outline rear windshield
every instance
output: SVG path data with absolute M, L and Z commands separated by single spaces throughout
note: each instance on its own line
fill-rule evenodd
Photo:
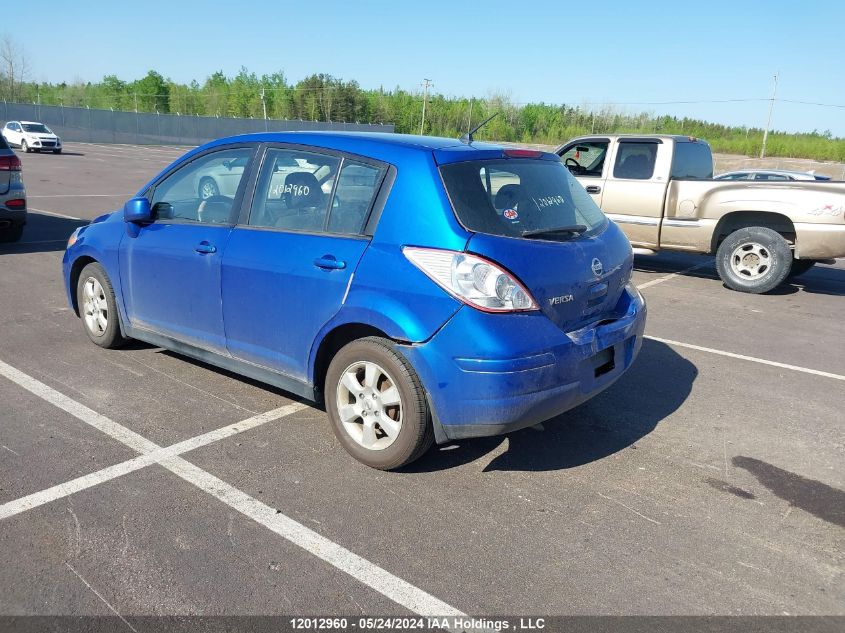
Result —
M 580 184 L 560 162 L 534 159 L 495 159 L 461 162 L 441 166 L 441 172 L 447 192 L 460 222 L 470 231 L 520 238 L 525 234 L 556 230 L 568 227 L 580 227 L 576 233 L 559 232 L 556 237 L 569 240 L 577 235 L 591 235 L 599 232 L 607 225 L 606 217 Z M 555 239 L 555 235 L 549 234 L 547 239 Z

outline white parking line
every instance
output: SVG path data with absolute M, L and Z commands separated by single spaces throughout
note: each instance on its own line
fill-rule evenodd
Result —
M 710 259 L 710 260 L 682 270 L 658 278 L 639 285 L 636 287 L 640 290 L 665 282 L 677 277 L 698 269 L 711 265 L 714 260 Z
M 51 488 L 52 494 L 46 491 L 15 501 L 0 506 L 0 510 L 9 507 L 5 515 L 0 511 L 0 519 L 29 509 L 24 499 L 30 499 L 30 503 L 40 501 L 45 504 L 52 495 L 64 496 L 90 487 L 152 463 L 157 463 L 237 511 L 340 570 L 412 612 L 425 616 L 465 616 L 465 614 L 421 589 L 396 576 L 245 493 L 176 455 L 219 437 L 225 437 L 227 433 L 240 432 L 238 427 L 248 424 L 249 420 L 180 443 L 167 448 L 163 448 L 125 427 L 96 412 L 0 360 L 0 374 L 48 402 L 141 453 L 139 457 L 65 484 Z M 264 422 L 262 416 L 270 416 L 272 411 L 250 419 L 255 426 Z M 301 408 L 306 405 L 287 405 Z
M 65 219 L 77 220 L 84 221 L 84 219 L 82 218 L 44 210 L 35 208 L 29 207 L 27 211 Z
M 0 520 L 16 515 L 87 489 L 149 466 L 164 459 L 176 456 L 252 429 L 264 424 L 290 415 L 306 407 L 304 404 L 296 403 L 275 409 L 183 441 L 165 448 L 160 448 L 101 470 L 0 505 Z
M 767 365 L 813 375 L 845 381 L 845 375 L 841 375 L 789 364 L 743 355 L 721 350 L 691 344 L 653 336 L 644 336 L 644 338 L 670 345 L 709 353 L 723 356 Z

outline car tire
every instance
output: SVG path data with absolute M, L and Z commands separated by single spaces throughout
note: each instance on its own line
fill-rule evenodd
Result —
M 24 230 L 24 225 L 19 225 L 0 231 L 0 243 L 6 243 L 17 242 L 22 238 Z
M 720 245 L 717 251 L 716 262 L 718 274 L 727 287 L 737 291 L 756 294 L 768 292 L 780 285 L 787 277 L 790 271 L 793 259 L 789 244 L 779 233 L 764 227 L 747 227 L 729 234 Z
M 220 195 L 219 188 L 214 179 L 207 177 L 203 177 L 200 181 L 198 187 L 198 195 L 200 200 L 205 200 Z
M 62 150 L 60 149 L 54 149 L 53 152 L 55 154 L 61 154 Z
M 119 318 L 114 292 L 108 276 L 103 268 L 99 263 L 93 262 L 83 268 L 77 281 L 76 293 L 78 310 L 86 333 L 93 343 L 103 348 L 112 349 L 120 347 L 128 341 L 121 333 Z
M 788 277 L 791 278 L 805 274 L 807 272 L 816 264 L 816 260 L 808 259 L 793 259 L 791 269 Z
M 32 151 L 31 150 L 25 140 L 24 141 L 22 138 L 20 147 L 23 152 L 25 153 L 29 153 Z
M 324 392 L 327 412 L 335 435 L 344 449 L 360 462 L 375 469 L 388 470 L 399 468 L 417 459 L 429 449 L 434 440 L 432 422 L 425 391 L 415 370 L 392 341 L 379 337 L 368 337 L 353 341 L 342 348 L 331 361 L 326 376 Z

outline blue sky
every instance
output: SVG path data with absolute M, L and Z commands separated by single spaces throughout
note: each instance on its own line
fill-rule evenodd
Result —
M 423 77 L 432 78 L 436 93 L 483 97 L 495 92 L 508 94 L 513 101 L 601 105 L 614 102 L 625 111 L 689 116 L 736 125 L 763 126 L 769 102 L 699 103 L 709 101 L 770 98 L 773 73 L 780 72 L 778 98 L 845 106 L 845 67 L 842 48 L 845 3 L 840 0 L 795 1 L 671 2 L 548 2 L 544 0 L 418 1 L 323 0 L 319 2 L 159 0 L 29 0 L 16 6 L 14 23 L 57 34 L 38 41 L 20 39 L 5 19 L 0 32 L 12 35 L 26 51 L 32 79 L 51 81 L 98 80 L 110 73 L 131 81 L 153 68 L 176 81 L 200 80 L 218 69 L 232 76 L 243 66 L 260 75 L 281 70 L 293 81 L 318 71 L 357 81 L 364 87 L 418 89 Z M 823 107 L 780 102 L 774 106 L 773 128 L 790 131 L 828 130 L 845 138 L 845 107 Z

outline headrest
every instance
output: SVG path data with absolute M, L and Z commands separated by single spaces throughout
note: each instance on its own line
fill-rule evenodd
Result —
M 495 208 L 501 210 L 514 208 L 519 201 L 521 189 L 520 185 L 514 184 L 506 184 L 501 187 L 496 194 L 494 204 Z
M 283 196 L 288 209 L 312 207 L 321 204 L 322 192 L 318 180 L 312 173 L 306 172 L 294 172 L 286 175 Z

